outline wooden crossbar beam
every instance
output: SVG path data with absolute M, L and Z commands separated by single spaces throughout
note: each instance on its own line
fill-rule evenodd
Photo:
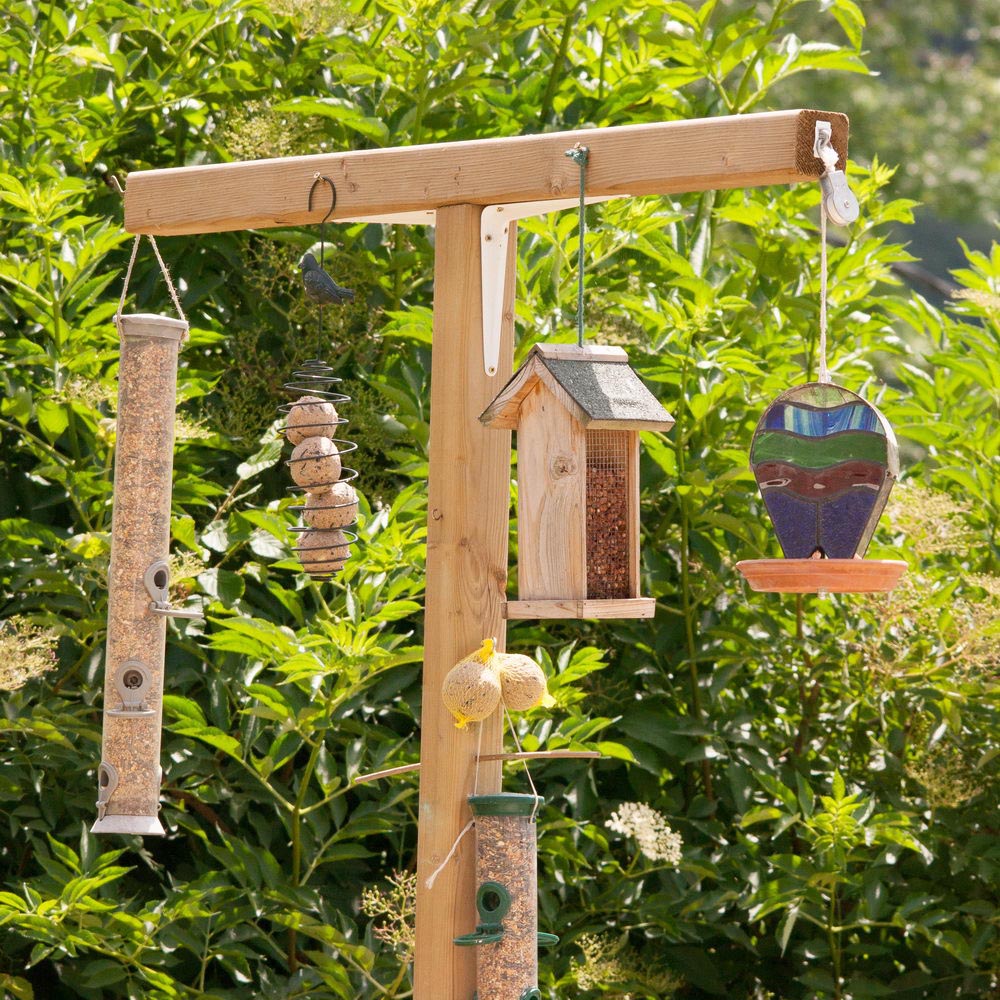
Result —
M 125 196 L 125 229 L 136 234 L 178 235 L 313 224 L 320 221 L 330 205 L 323 196 L 315 200 L 313 212 L 306 211 L 308 193 L 317 172 L 332 178 L 337 188 L 337 206 L 331 220 L 387 217 L 461 204 L 485 205 L 566 199 L 576 194 L 579 168 L 563 154 L 578 141 L 590 147 L 586 193 L 595 197 L 654 195 L 788 183 L 817 178 L 823 165 L 813 154 L 815 121 L 830 121 L 841 170 L 847 162 L 848 117 L 834 112 L 795 110 L 504 138 L 346 152 L 129 173 Z M 405 215 L 402 221 L 427 221 L 427 217 Z

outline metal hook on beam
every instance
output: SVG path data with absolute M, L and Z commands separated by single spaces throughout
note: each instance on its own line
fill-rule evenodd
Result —
M 317 172 L 310 188 L 307 203 L 307 210 L 311 212 L 313 208 L 313 197 L 316 189 L 320 182 L 326 182 L 330 189 L 331 195 L 331 202 L 328 211 L 320 222 L 320 267 L 324 266 L 325 246 L 325 225 L 334 212 L 337 204 L 337 191 L 334 182 L 327 176 Z
M 331 202 L 329 210 L 321 221 L 321 225 L 326 223 L 335 210 L 337 201 L 337 192 L 334 182 L 327 176 L 317 172 L 314 176 L 314 180 L 310 189 L 307 202 L 307 210 L 311 212 L 314 193 L 316 188 L 322 180 L 329 185 L 331 193 Z

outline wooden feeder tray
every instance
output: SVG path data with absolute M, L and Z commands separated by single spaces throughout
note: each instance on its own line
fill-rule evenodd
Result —
M 503 607 L 503 617 L 508 620 L 529 619 L 615 619 L 654 618 L 657 604 L 653 598 L 592 599 L 569 599 L 508 600 Z
M 739 561 L 736 566 L 754 591 L 773 593 L 867 593 L 888 592 L 896 585 L 907 567 L 905 562 L 897 560 L 815 558 L 799 559 L 775 558 Z

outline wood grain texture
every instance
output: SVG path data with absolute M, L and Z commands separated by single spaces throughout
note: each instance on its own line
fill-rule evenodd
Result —
M 585 425 L 589 417 L 573 397 L 565 391 L 540 359 L 541 352 L 532 351 L 525 362 L 514 376 L 503 388 L 479 418 L 485 426 L 502 429 L 518 429 L 522 419 L 522 405 L 537 391 L 540 384 L 552 394 L 578 425 Z
M 504 614 L 507 620 L 535 619 L 611 619 L 654 618 L 656 608 L 655 600 L 650 598 L 588 600 L 552 600 L 510 601 L 505 603 Z
M 587 596 L 586 552 L 586 457 L 585 432 L 575 418 L 544 384 L 539 383 L 521 403 L 517 442 L 518 520 L 518 595 L 521 600 L 565 598 L 581 599 Z
M 459 731 L 441 699 L 441 685 L 448 670 L 489 636 L 496 637 L 498 649 L 504 650 L 505 626 L 502 611 L 507 575 L 507 545 L 510 499 L 510 432 L 485 429 L 477 417 L 511 373 L 513 353 L 512 321 L 504 321 L 498 375 L 487 377 L 482 364 L 480 273 L 480 207 L 465 204 L 441 210 L 438 220 L 435 269 L 435 302 L 431 383 L 429 504 L 417 874 L 418 878 L 414 1000 L 469 1000 L 475 989 L 475 953 L 453 945 L 454 936 L 472 931 L 476 924 L 474 858 L 474 837 L 468 836 L 428 890 L 426 880 L 441 864 L 470 816 L 466 798 L 474 791 L 477 753 L 499 753 L 502 741 L 499 713 L 477 726 Z M 500 790 L 501 762 L 479 764 L 478 793 Z M 513 298 L 513 253 L 516 241 L 511 238 L 504 297 L 509 306 Z
M 586 192 L 593 197 L 620 197 L 792 183 L 819 177 L 822 165 L 811 153 L 813 127 L 818 118 L 831 121 L 834 147 L 846 162 L 848 120 L 837 113 L 793 110 L 557 133 L 134 172 L 128 175 L 125 198 L 125 229 L 136 234 L 174 235 L 317 224 L 326 212 L 325 204 L 306 211 L 308 192 L 318 172 L 335 182 L 339 199 L 332 220 L 426 210 L 461 204 L 487 205 L 564 199 L 577 191 L 578 167 L 563 155 L 578 140 L 590 147 Z

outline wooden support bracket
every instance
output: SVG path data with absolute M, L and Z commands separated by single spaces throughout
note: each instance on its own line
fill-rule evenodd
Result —
M 562 199 L 511 204 L 489 205 L 484 208 L 481 219 L 482 262 L 483 352 L 484 369 L 487 375 L 494 376 L 497 372 L 501 327 L 504 321 L 502 292 L 505 284 L 510 279 L 505 270 L 512 221 L 578 206 L 579 199 Z M 610 200 L 605 198 L 586 198 L 587 204 Z

